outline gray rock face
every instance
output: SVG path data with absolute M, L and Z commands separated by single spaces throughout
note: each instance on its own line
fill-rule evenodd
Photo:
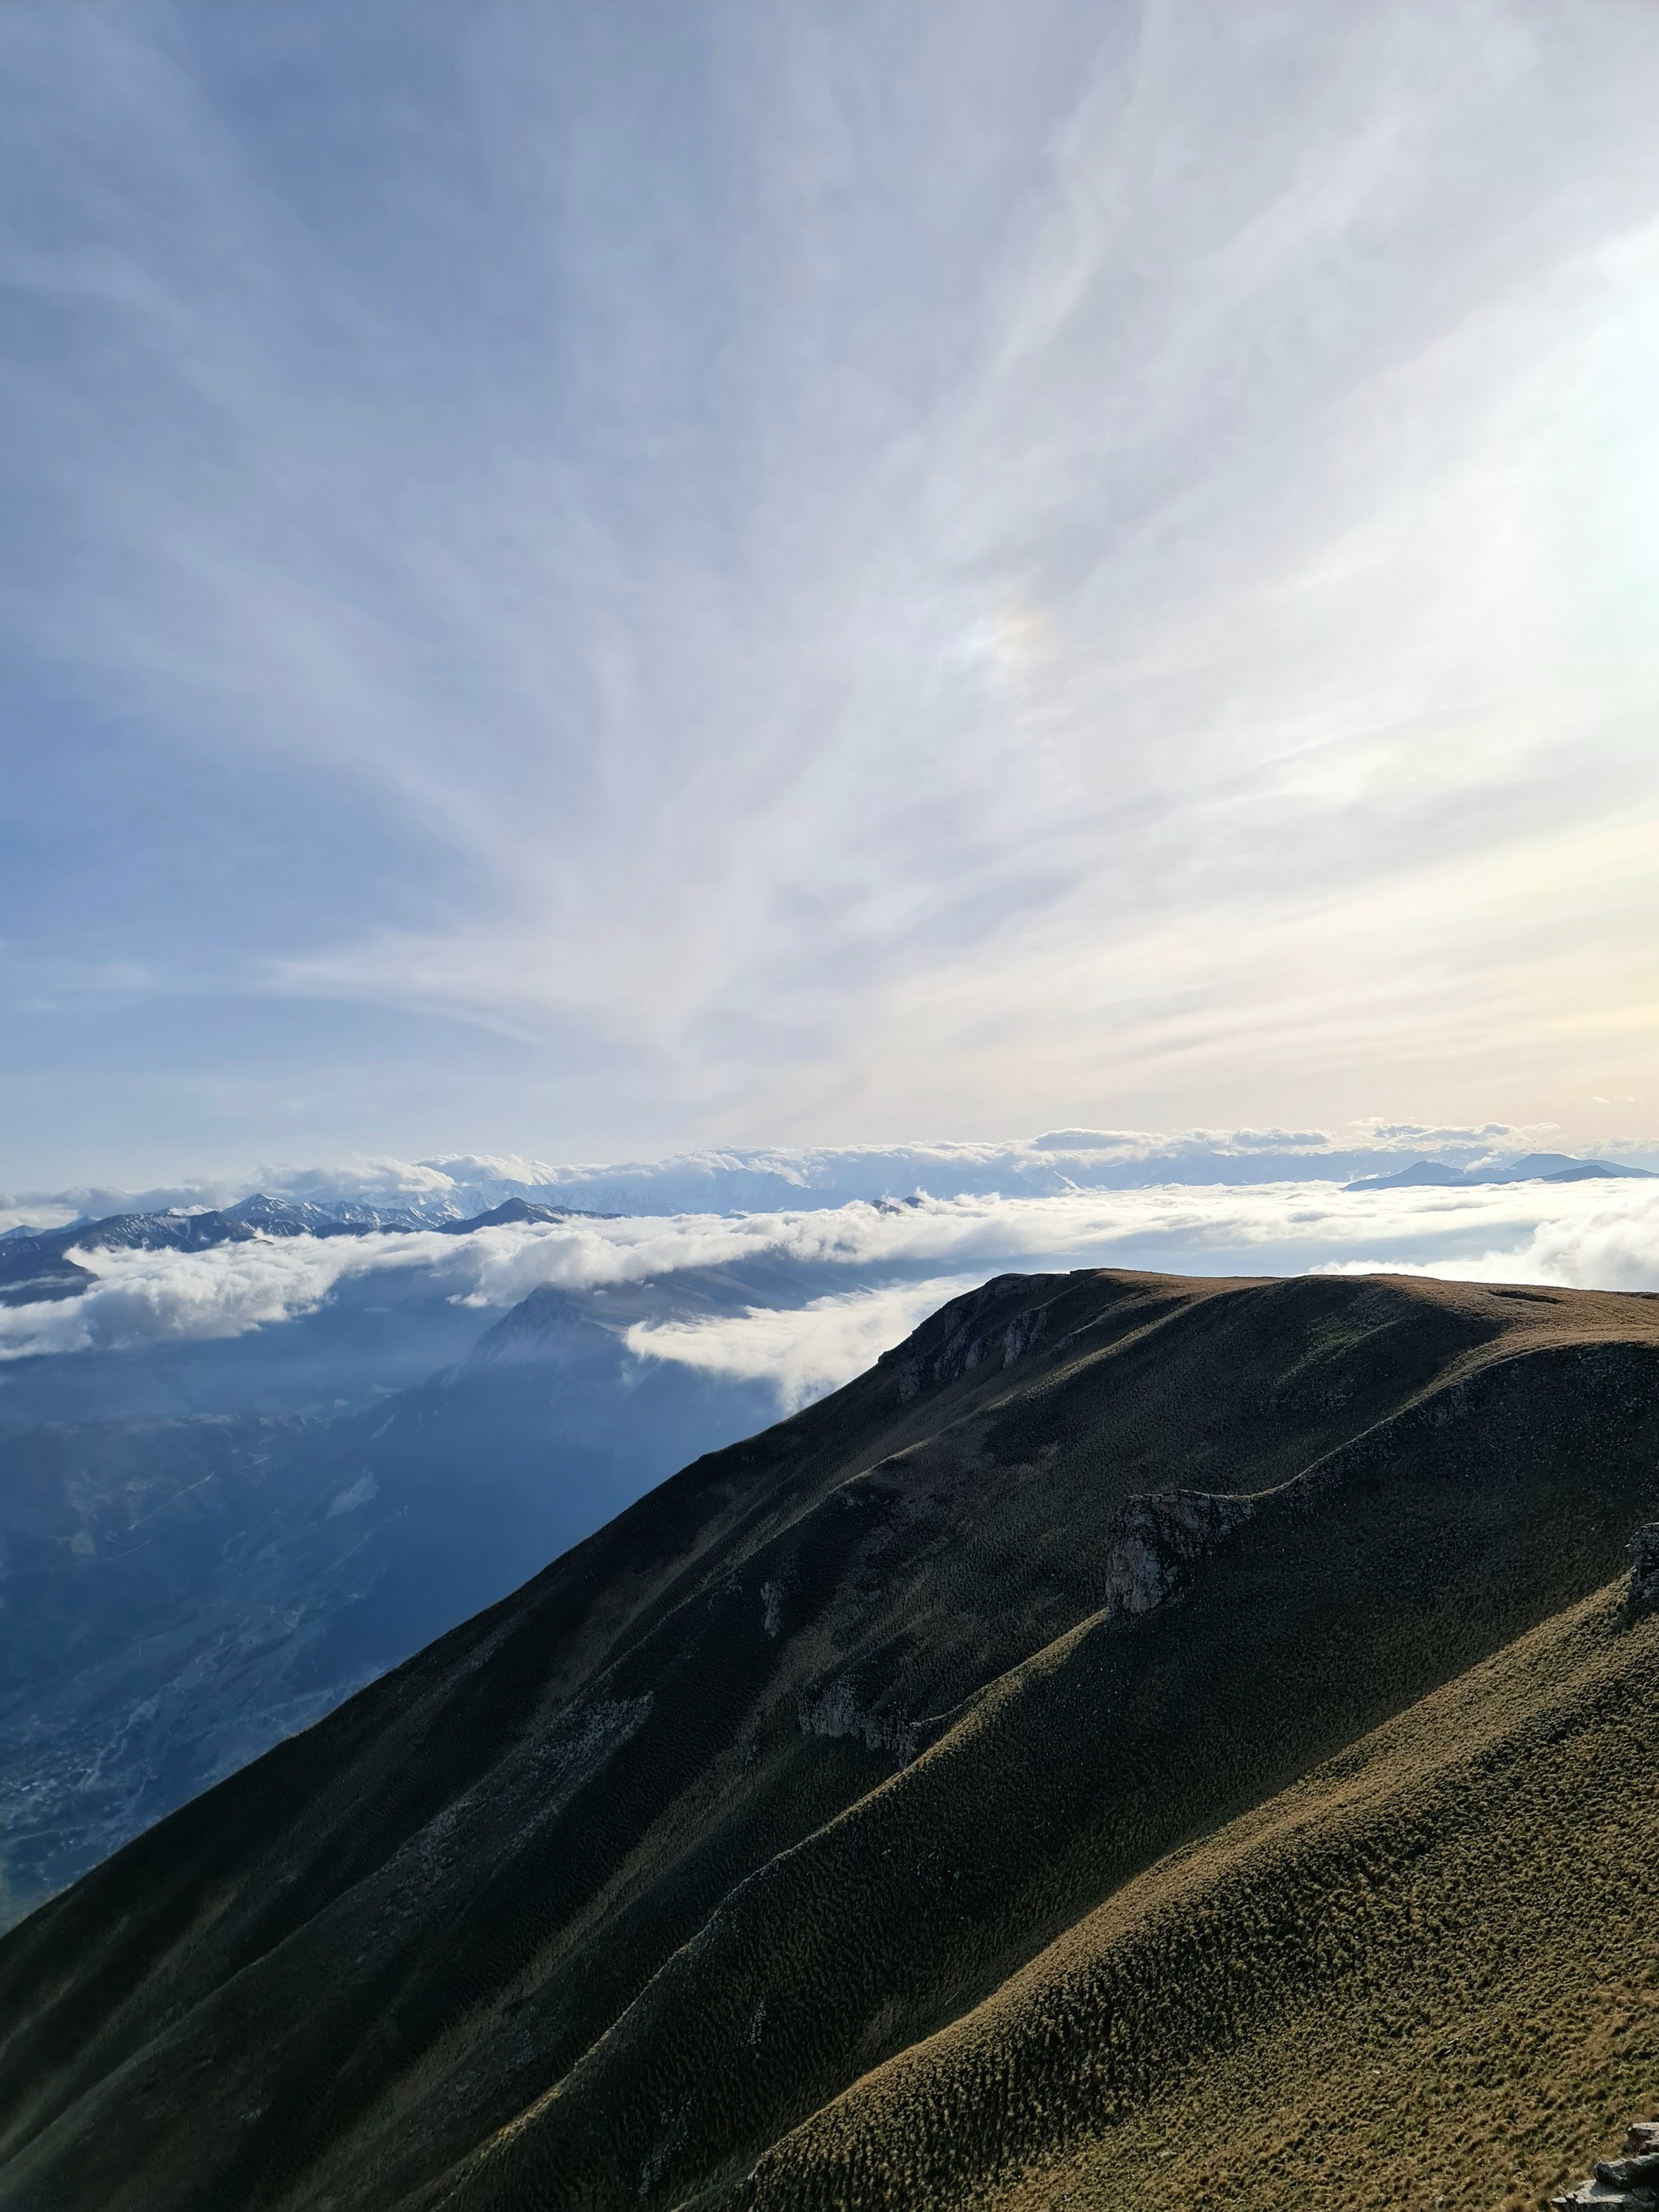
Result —
M 840 1677 L 822 1688 L 801 1692 L 797 1698 L 798 1725 L 803 1734 L 830 1738 L 854 1737 L 864 1741 L 869 1749 L 891 1755 L 901 1767 L 908 1765 L 917 1754 L 920 1730 L 918 1723 L 865 1709 L 850 1682 Z
M 1597 2162 L 1594 2170 L 1595 2179 L 1611 2186 L 1623 2189 L 1643 2188 L 1651 2190 L 1659 2186 L 1659 2154 L 1650 2153 L 1642 2155 Z
M 1114 1517 L 1104 1565 L 1103 1609 L 1109 1619 L 1143 1615 L 1180 1595 L 1191 1582 L 1194 1567 L 1253 1516 L 1256 1506 L 1249 1498 L 1184 1491 L 1131 1498 Z M 810 1686 L 797 1695 L 797 1723 L 805 1734 L 833 1738 L 854 1737 L 906 1765 L 921 1749 L 929 1724 L 867 1706 L 845 1676 Z M 782 1591 L 769 1583 L 762 1589 L 767 1633 L 775 1634 L 775 1611 L 781 1611 Z
M 1105 1574 L 1104 1609 L 1110 1617 L 1145 1613 L 1179 1594 L 1189 1583 L 1194 1565 L 1253 1516 L 1255 1504 L 1248 1498 L 1184 1492 L 1132 1498 L 1119 1511 L 1113 1522 Z
M 1601 2212 L 1659 2212 L 1659 2122 L 1639 2120 L 1630 2125 L 1622 2157 L 1597 2162 L 1591 2179 L 1551 2201 L 1552 2212 L 1587 2212 L 1587 2208 L 1601 2208 Z M 1644 1536 L 1659 1541 L 1659 1528 L 1638 1530 L 1638 1540 Z M 1638 1574 L 1642 1572 L 1638 1554 Z
M 1659 1604 L 1659 1523 L 1652 1523 L 1638 1528 L 1631 1540 L 1629 1548 L 1632 1562 L 1632 1596 L 1638 1603 L 1648 1605 Z
M 954 1323 L 941 1340 L 929 1341 L 904 1360 L 898 1371 L 899 1402 L 908 1402 L 926 1389 L 940 1388 L 982 1369 L 994 1373 L 1012 1365 L 1047 1337 L 1049 1318 L 1047 1306 L 1027 1306 L 1030 1279 L 1001 1275 L 947 1309 Z M 1023 1309 L 1010 1316 L 998 1310 L 1015 1300 Z
M 777 1640 L 782 1631 L 784 1606 L 786 1593 L 782 1584 L 774 1579 L 762 1583 L 760 1593 L 763 1603 L 763 1623 L 764 1633 L 771 1639 Z

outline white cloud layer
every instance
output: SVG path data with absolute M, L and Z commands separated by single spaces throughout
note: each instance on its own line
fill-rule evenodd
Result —
M 0 1197 L 0 1232 L 16 1224 L 45 1227 L 124 1212 L 223 1206 L 258 1190 L 330 1206 L 349 1201 L 438 1222 L 472 1216 L 514 1197 L 580 1210 L 656 1215 L 837 1206 L 856 1199 L 1060 1194 L 1078 1188 L 1268 1182 L 1322 1176 L 1338 1182 L 1424 1159 L 1481 1172 L 1534 1152 L 1586 1149 L 1553 1122 L 1440 1125 L 1371 1116 L 1339 1130 L 1279 1127 L 1164 1132 L 1119 1128 L 1065 1128 L 1028 1138 L 971 1142 L 936 1139 L 894 1144 L 709 1148 L 653 1160 L 613 1163 L 554 1162 L 511 1154 L 451 1153 L 421 1161 L 357 1157 L 307 1169 L 270 1164 L 240 1176 L 202 1177 L 138 1192 L 90 1188 Z M 1659 1138 L 1604 1133 L 1592 1148 L 1605 1158 L 1659 1167 Z
M 1514 1243 L 1492 1246 L 1480 1252 L 1417 1259 L 1350 1258 L 1316 1263 L 1323 1272 L 1370 1273 L 1385 1267 L 1397 1272 L 1472 1281 L 1537 1284 L 1646 1292 L 1659 1291 L 1659 1186 L 1580 1185 L 1581 1203 L 1551 1213 Z M 1505 1230 L 1518 1230 L 1522 1222 L 1513 1218 L 1501 1224 Z
M 740 1314 L 703 1320 L 635 1324 L 626 1333 L 629 1347 L 641 1358 L 670 1360 L 732 1380 L 768 1382 L 775 1389 L 781 1412 L 792 1412 L 867 1370 L 884 1352 L 902 1340 L 931 1312 L 983 1279 L 973 1274 L 932 1278 L 921 1283 L 825 1296 L 793 1308 L 750 1307 Z
M 1659 1185 L 1638 1182 L 1345 1191 L 1328 1181 L 1073 1191 L 1039 1197 L 964 1196 L 730 1215 L 643 1216 L 484 1228 L 458 1237 L 431 1231 L 350 1238 L 257 1240 L 198 1252 L 76 1251 L 98 1279 L 81 1298 L 0 1310 L 0 1358 L 237 1335 L 315 1311 L 343 1280 L 383 1269 L 423 1272 L 435 1288 L 486 1313 L 503 1310 L 544 1284 L 579 1292 L 774 1260 L 792 1263 L 787 1311 L 756 1304 L 746 1316 L 654 1327 L 636 1340 L 637 1351 L 734 1374 L 773 1373 L 788 1401 L 855 1370 L 924 1310 L 941 1279 L 963 1285 L 1004 1268 L 1111 1265 L 1246 1274 L 1335 1267 L 1630 1289 L 1659 1289 Z

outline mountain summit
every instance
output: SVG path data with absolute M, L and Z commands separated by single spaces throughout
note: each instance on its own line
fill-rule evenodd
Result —
M 1000 1279 L 945 1308 L 855 1382 L 757 1437 L 696 1462 L 508 1597 L 136 1840 L 0 1942 L 0 2199 L 16 2207 L 548 2207 L 1282 2203 L 1323 2176 L 1332 2203 L 1479 2203 L 1583 2168 L 1614 2109 L 1640 2105 L 1648 1968 L 1619 1950 L 1653 1907 L 1650 1816 L 1636 1785 L 1659 1715 L 1659 1624 L 1625 1577 L 1627 1540 L 1659 1507 L 1659 1304 L 1640 1297 L 1370 1279 L 1227 1281 L 1095 1272 Z

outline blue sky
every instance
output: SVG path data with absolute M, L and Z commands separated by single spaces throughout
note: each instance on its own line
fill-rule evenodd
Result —
M 810 1143 L 1103 1126 L 1551 1121 L 1586 1146 L 1659 1122 L 1659 12 L 1633 1 L 1391 0 L 1391 5 L 689 5 L 666 0 L 293 0 L 262 6 L 21 4 L 0 11 L 0 1091 L 9 1183 L 147 1180 L 258 1159 L 479 1148 L 606 1158 L 712 1141 Z

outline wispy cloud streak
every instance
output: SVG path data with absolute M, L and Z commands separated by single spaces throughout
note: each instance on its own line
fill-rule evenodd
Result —
M 0 374 L 11 423 L 0 609 L 27 747 L 9 794 L 52 864 L 21 884 L 9 975 L 47 1050 L 121 1066 L 127 1121 L 270 1147 L 362 1142 L 364 1112 L 405 1152 L 500 1121 L 569 1151 L 941 1125 L 972 1098 L 975 1121 L 1344 1120 L 1386 1091 L 1427 1116 L 1583 1125 L 1652 1091 L 1655 910 L 1653 386 L 1659 369 L 1659 17 L 1605 0 L 1565 16 L 1522 0 L 1221 12 L 1188 0 L 922 10 L 696 8 L 654 24 L 601 5 L 224 9 L 64 3 L 0 15 L 15 217 L 0 277 L 21 310 Z M 222 1094 L 165 1077 L 210 994 Z M 94 1097 L 67 1079 L 19 1094 L 47 1127 L 51 1099 Z

